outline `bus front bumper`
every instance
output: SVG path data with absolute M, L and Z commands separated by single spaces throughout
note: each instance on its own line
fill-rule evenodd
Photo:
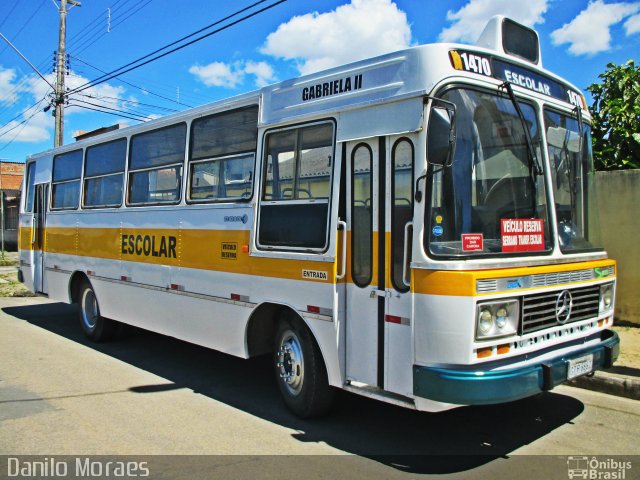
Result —
M 524 367 L 497 370 L 483 369 L 466 370 L 430 367 L 413 365 L 414 395 L 436 401 L 460 405 L 482 405 L 509 402 L 550 390 L 556 386 L 567 381 L 568 361 L 593 354 L 593 370 L 611 367 L 619 355 L 619 337 L 614 331 L 603 330 L 600 343 L 589 347 Z

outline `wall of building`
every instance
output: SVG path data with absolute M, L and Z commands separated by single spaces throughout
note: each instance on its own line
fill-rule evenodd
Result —
M 606 249 L 610 257 L 618 261 L 618 279 L 616 297 L 616 319 L 640 324 L 640 170 L 626 170 L 624 171 L 597 172 L 596 177 L 597 201 L 599 213 L 599 229 L 600 240 Z

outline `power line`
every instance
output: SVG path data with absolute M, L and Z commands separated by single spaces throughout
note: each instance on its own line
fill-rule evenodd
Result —
M 89 39 L 79 46 L 75 48 L 76 53 L 79 54 L 83 52 L 107 34 L 108 32 L 104 31 L 97 36 Z M 110 31 L 114 29 L 135 14 L 151 3 L 154 0 L 147 0 L 146 2 L 139 6 L 133 11 L 127 15 L 117 23 L 111 25 Z
M 84 26 L 80 30 L 74 38 L 70 40 L 69 45 L 69 49 L 74 48 L 76 43 L 81 42 L 79 41 L 86 38 L 84 37 L 90 37 L 96 28 L 100 28 L 102 19 L 103 20 L 106 11 L 102 12 L 91 21 Z M 118 5 L 123 1 L 121 0 L 117 0 L 111 7 L 112 14 L 119 9 Z
M 11 140 L 6 143 L 0 150 L 1 151 L 8 147 L 20 134 L 26 127 L 28 123 L 35 115 L 39 113 L 39 107 L 42 102 L 47 98 L 43 97 L 36 105 L 36 109 L 29 117 L 10 129 L 0 135 L 0 138 L 5 135 L 10 131 L 22 125 L 22 128 L 13 136 Z
M 103 96 L 96 96 L 81 94 L 77 94 L 87 98 L 91 98 L 97 100 L 112 100 L 119 103 L 132 104 L 141 105 L 139 106 L 148 107 L 158 110 L 162 110 L 170 113 L 174 113 L 178 112 L 178 110 L 151 104 L 135 101 L 137 100 L 130 100 L 117 97 Z
M 77 98 L 73 100 L 80 103 L 84 105 L 88 105 L 105 110 L 134 116 L 139 117 L 144 121 L 149 120 L 152 118 L 147 116 L 143 115 L 136 114 L 135 112 L 129 112 L 119 109 L 109 107 L 91 102 L 85 101 Z M 81 105 L 76 105 L 79 106 Z
M 67 107 L 76 107 L 85 109 L 117 116 L 121 118 L 125 118 L 136 121 L 142 122 L 151 119 L 146 116 L 146 120 L 141 120 L 140 118 L 136 118 L 125 113 L 116 113 L 109 111 L 103 110 L 99 108 L 95 108 L 89 107 L 85 105 L 81 105 L 70 103 Z
M 39 75 L 41 79 L 45 81 L 51 88 L 55 90 L 55 88 L 39 71 L 13 44 L 1 33 L 0 32 L 0 37 L 2 37 L 8 45 L 12 47 L 21 58 Z
M 18 4 L 18 1 L 14 1 L 16 2 L 13 2 L 13 6 L 12 8 L 2 21 L 1 23 L 0 21 L 0 28 L 2 27 L 7 20 L 12 14 L 16 8 Z
M 36 8 L 29 17 L 23 24 L 17 32 L 12 36 L 11 40 L 14 41 L 26 27 L 31 21 L 44 4 L 46 0 L 42 0 L 42 2 Z M 7 48 L 6 44 L 2 50 L 0 50 L 0 56 L 4 53 Z
M 159 94 L 148 89 L 139 86 L 116 76 L 116 80 L 117 80 L 125 84 L 156 97 L 184 106 L 188 108 L 192 108 L 193 106 Z M 71 59 L 72 58 L 104 74 L 108 73 L 107 72 L 83 60 L 78 57 L 71 55 Z
M 266 1 L 267 0 L 261 0 L 249 6 L 238 11 L 199 30 L 138 59 L 106 74 L 71 91 L 71 94 L 105 82 L 113 78 L 141 67 L 211 36 L 232 27 L 279 5 L 286 2 L 288 0 L 279 0 L 261 9 L 251 13 L 232 22 L 175 48 L 151 58 L 155 54 L 172 46 L 203 31 L 208 29 L 234 17 Z M 145 59 L 149 59 L 142 63 L 138 63 Z
M 7 122 L 4 125 L 0 126 L 0 132 L 7 126 L 12 122 L 22 116 L 28 113 L 27 112 L 35 107 L 38 107 L 42 102 L 42 101 L 46 99 L 46 96 L 39 101 L 28 107 L 24 110 L 15 116 Z M 0 137 L 5 134 L 17 127 L 13 126 L 12 129 L 8 130 L 5 132 L 0 133 Z

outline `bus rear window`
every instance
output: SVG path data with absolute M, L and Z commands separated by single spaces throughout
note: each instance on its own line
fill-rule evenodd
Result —
M 53 162 L 52 201 L 52 209 L 58 210 L 71 209 L 77 209 L 79 204 L 80 183 L 80 179 L 82 168 L 82 151 L 80 149 L 54 156 Z

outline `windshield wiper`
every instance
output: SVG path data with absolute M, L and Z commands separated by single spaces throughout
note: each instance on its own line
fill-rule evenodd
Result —
M 529 174 L 532 185 L 532 214 L 537 217 L 537 177 L 544 174 L 537 156 L 526 120 L 513 91 L 511 84 L 507 80 L 499 86 L 499 89 L 504 89 L 507 93 L 514 107 L 519 118 L 524 132 L 527 148 L 529 168 Z

